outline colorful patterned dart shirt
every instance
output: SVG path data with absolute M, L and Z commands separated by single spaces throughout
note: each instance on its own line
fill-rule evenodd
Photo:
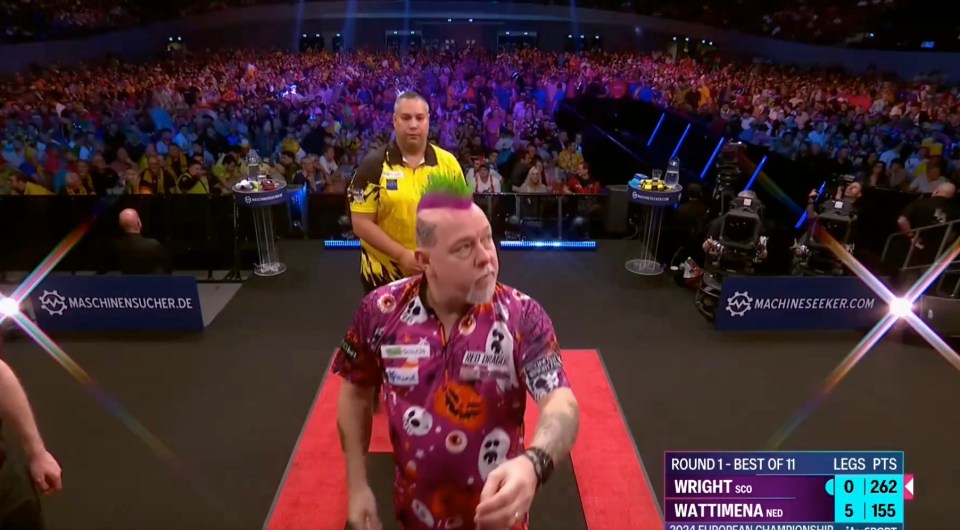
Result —
M 523 452 L 523 421 L 527 391 L 538 401 L 554 389 L 569 386 L 552 322 L 540 304 L 515 289 L 498 284 L 492 302 L 473 307 L 452 330 L 444 330 L 432 310 L 425 303 L 425 281 L 416 276 L 381 287 L 365 297 L 340 348 L 336 351 L 332 372 L 357 385 L 371 385 L 382 379 L 397 472 L 395 481 L 394 500 L 397 520 L 405 530 L 450 529 L 473 529 L 475 510 L 485 479 L 495 467 Z M 513 528 L 526 528 L 526 519 Z

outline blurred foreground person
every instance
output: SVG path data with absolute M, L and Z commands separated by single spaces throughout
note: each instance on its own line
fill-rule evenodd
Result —
M 26 462 L 26 470 L 21 459 L 8 454 L 5 440 L 0 438 L 0 508 L 0 530 L 40 530 L 45 528 L 42 516 L 39 495 L 49 495 L 62 489 L 61 469 L 57 461 L 46 449 L 33 416 L 26 394 L 16 376 L 7 364 L 0 360 L 0 421 L 11 429 L 21 445 Z

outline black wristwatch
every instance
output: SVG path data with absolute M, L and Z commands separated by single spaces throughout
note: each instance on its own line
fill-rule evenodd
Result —
M 526 457 L 530 459 L 533 464 L 537 480 L 537 488 L 539 489 L 548 480 L 554 469 L 554 463 L 552 458 L 545 450 L 535 447 L 530 447 L 522 454 Z

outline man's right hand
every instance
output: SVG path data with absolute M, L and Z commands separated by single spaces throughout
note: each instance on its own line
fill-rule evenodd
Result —
M 60 465 L 52 455 L 44 449 L 43 451 L 35 455 L 29 457 L 28 467 L 30 471 L 31 477 L 34 481 L 39 492 L 44 495 L 48 495 L 62 490 L 62 473 Z
M 349 497 L 348 520 L 350 527 L 354 530 L 382 530 L 382 525 L 377 512 L 376 501 L 375 497 L 368 484 L 354 491 L 351 491 Z
M 406 277 L 412 276 L 421 273 L 422 269 L 420 265 L 416 260 L 414 252 L 407 249 L 401 256 L 398 264 L 402 274 Z

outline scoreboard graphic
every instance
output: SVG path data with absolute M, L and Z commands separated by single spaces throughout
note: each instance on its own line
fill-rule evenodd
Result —
M 913 499 L 913 475 L 905 474 L 903 451 L 880 452 L 666 452 L 664 458 L 665 480 L 663 510 L 666 530 L 904 530 L 904 502 Z

